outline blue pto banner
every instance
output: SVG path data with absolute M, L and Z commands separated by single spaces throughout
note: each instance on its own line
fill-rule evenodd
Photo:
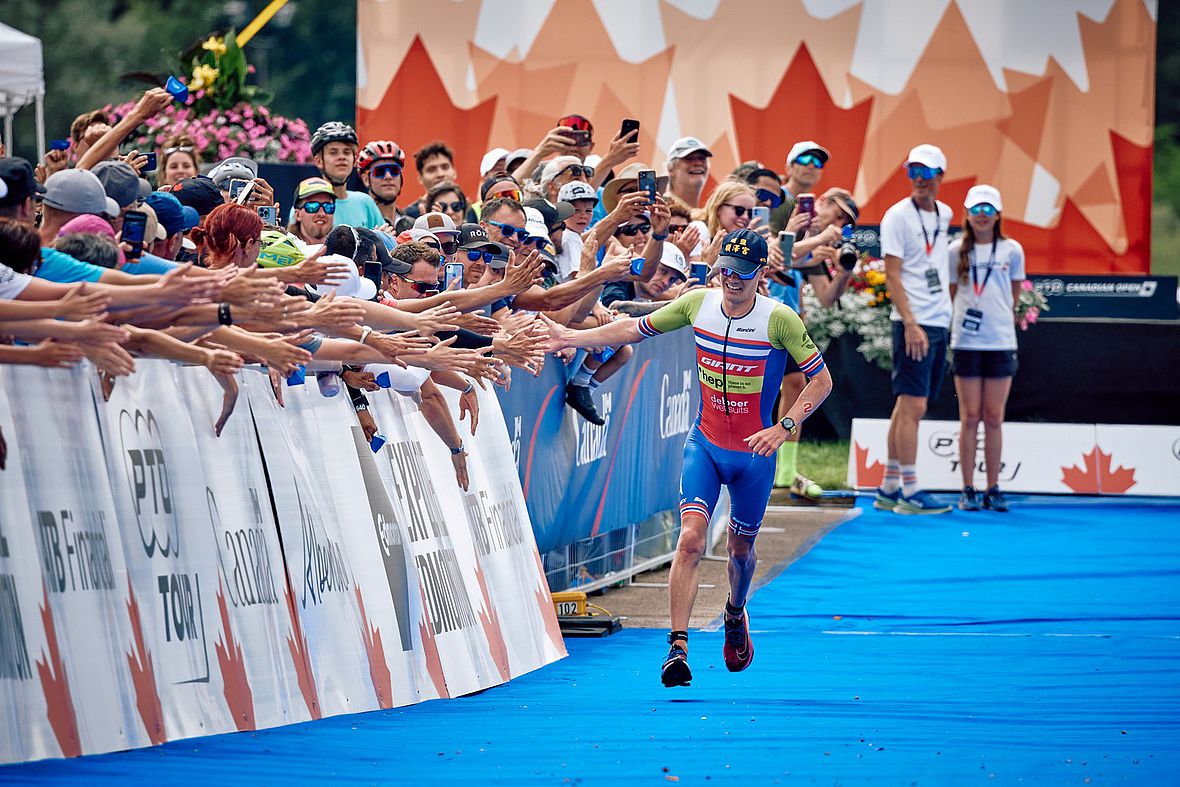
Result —
M 539 551 L 543 553 L 584 538 L 642 521 L 659 512 L 678 507 L 677 486 L 666 481 L 680 477 L 684 439 L 696 416 L 699 395 L 692 333 L 684 331 L 648 340 L 637 345 L 632 360 L 595 392 L 596 404 L 606 423 L 601 427 L 588 423 L 563 403 L 565 386 L 574 369 L 550 358 L 539 378 L 515 372 L 510 390 L 498 392 Z

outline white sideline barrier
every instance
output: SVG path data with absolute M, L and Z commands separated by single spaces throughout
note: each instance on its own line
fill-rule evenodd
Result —
M 119 379 L 109 401 L 103 402 L 93 371 L 0 367 L 0 426 L 9 448 L 0 481 L 0 762 L 136 748 L 174 739 L 281 725 L 335 714 L 385 708 L 486 688 L 552 662 L 565 653 L 542 573 L 496 396 L 482 392 L 479 436 L 460 425 L 469 449 L 470 491 L 464 495 L 456 483 L 449 454 L 413 407 L 386 391 L 371 396 L 378 425 L 390 440 L 377 456 L 361 437 L 346 396 L 324 399 L 314 384 L 285 388 L 286 408 L 278 408 L 265 375 L 252 369 L 238 374 L 241 395 L 220 439 L 211 431 L 222 405 L 222 390 L 205 370 L 141 360 L 134 376 Z
M 999 479 L 1001 487 L 1012 492 L 1121 495 L 1180 495 L 1180 427 L 1123 425 L 1006 423 L 1003 428 L 1003 451 Z M 950 421 L 922 421 L 919 425 L 917 471 L 923 488 L 944 491 L 959 490 L 962 485 L 959 461 L 959 423 Z M 849 482 L 858 489 L 873 489 L 880 483 L 887 457 L 887 419 L 853 419 L 848 465 Z M 982 425 L 977 440 L 976 487 L 984 485 L 984 446 Z

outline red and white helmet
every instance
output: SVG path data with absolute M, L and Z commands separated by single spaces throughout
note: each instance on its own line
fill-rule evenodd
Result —
M 391 160 L 404 167 L 405 157 L 404 151 L 395 142 L 388 140 L 376 140 L 365 145 L 359 153 L 357 163 L 358 170 L 362 173 L 367 172 L 376 161 Z

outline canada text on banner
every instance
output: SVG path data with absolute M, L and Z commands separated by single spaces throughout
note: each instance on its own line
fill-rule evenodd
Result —
M 551 359 L 537 378 L 515 373 L 509 390 L 498 394 L 539 550 L 543 553 L 586 538 L 643 521 L 662 511 L 675 510 L 678 503 L 677 485 L 658 481 L 680 478 L 685 438 L 696 416 L 699 397 L 695 347 L 691 332 L 681 331 L 637 344 L 633 358 L 593 394 L 605 425 L 589 424 L 563 402 L 567 375 L 579 364 L 581 356 L 568 366 Z
M 604 155 L 623 118 L 641 119 L 639 160 L 663 169 L 671 142 L 683 136 L 697 137 L 713 152 L 711 181 L 716 184 L 740 162 L 756 159 L 782 173 L 788 151 L 798 141 L 813 140 L 831 152 L 820 186 L 851 189 L 866 223 L 877 223 L 887 208 L 910 193 L 903 166 L 909 149 L 923 142 L 940 145 L 949 159 L 940 197 L 961 219 L 964 195 L 973 184 L 994 184 L 1004 195 L 1004 230 L 1024 246 L 1030 273 L 1148 273 L 1157 3 L 1153 0 L 889 3 L 848 0 L 836 3 L 723 0 L 702 3 L 491 0 L 434 4 L 426 15 L 414 0 L 359 0 L 358 118 L 361 140 L 392 139 L 410 153 L 439 138 L 452 146 L 465 192 L 475 193 L 481 157 L 492 148 L 532 148 L 566 115 L 578 112 L 594 122 L 593 153 Z
M 136 374 L 118 380 L 107 401 L 87 365 L 71 371 L 0 367 L 0 427 L 7 444 L 7 466 L 0 478 L 0 691 L 9 725 L 0 745 L 0 762 L 76 755 L 145 746 L 177 738 L 267 727 L 333 714 L 406 704 L 501 682 L 564 656 L 551 610 L 539 602 L 542 579 L 520 492 L 514 473 L 474 472 L 468 493 L 492 502 L 485 526 L 510 560 L 484 560 L 468 514 L 446 455 L 417 441 L 438 439 L 413 424 L 414 411 L 390 409 L 384 423 L 425 460 L 418 469 L 434 485 L 453 544 L 451 596 L 465 599 L 468 626 L 452 636 L 432 629 L 429 642 L 417 633 L 426 616 L 418 570 L 409 552 L 408 516 L 394 505 L 399 491 L 383 483 L 345 397 L 324 400 L 314 385 L 287 391 L 285 409 L 278 406 L 265 374 L 249 369 L 236 376 L 241 399 L 219 438 L 212 434 L 227 395 L 206 370 L 140 360 Z M 471 442 L 471 454 L 501 462 L 510 451 L 502 429 L 484 428 Z M 372 515 L 377 486 L 385 491 L 382 516 Z M 496 418 L 494 396 L 484 393 L 490 417 Z

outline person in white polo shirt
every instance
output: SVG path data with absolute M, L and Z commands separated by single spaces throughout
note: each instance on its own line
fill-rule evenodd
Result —
M 887 285 L 892 301 L 893 355 L 892 387 L 896 400 L 890 421 L 886 472 L 882 486 L 878 488 L 874 508 L 905 514 L 942 514 L 952 510 L 919 488 L 916 470 L 918 424 L 926 412 L 928 401 L 938 395 L 944 374 L 948 332 L 952 316 L 947 259 L 948 232 L 952 209 L 936 199 L 947 165 L 945 154 L 935 145 L 923 144 L 912 149 L 906 161 L 907 174 L 912 184 L 912 194 L 889 208 L 882 219 L 880 233 L 881 251 L 886 267 Z
M 999 191 L 990 185 L 978 185 L 970 189 L 963 204 L 967 211 L 963 235 L 948 245 L 948 264 L 951 275 L 950 289 L 954 310 L 951 329 L 952 366 L 960 413 L 960 463 L 963 485 L 958 507 L 966 512 L 983 508 L 1003 512 L 1009 509 L 998 483 L 1002 449 L 1002 428 L 1006 403 L 1017 366 L 1017 348 L 1014 305 L 1025 277 L 1025 259 L 1021 244 L 1003 235 L 1001 224 L 1002 201 Z M 974 486 L 978 427 L 981 419 L 984 425 L 984 465 L 987 487 L 981 499 Z

